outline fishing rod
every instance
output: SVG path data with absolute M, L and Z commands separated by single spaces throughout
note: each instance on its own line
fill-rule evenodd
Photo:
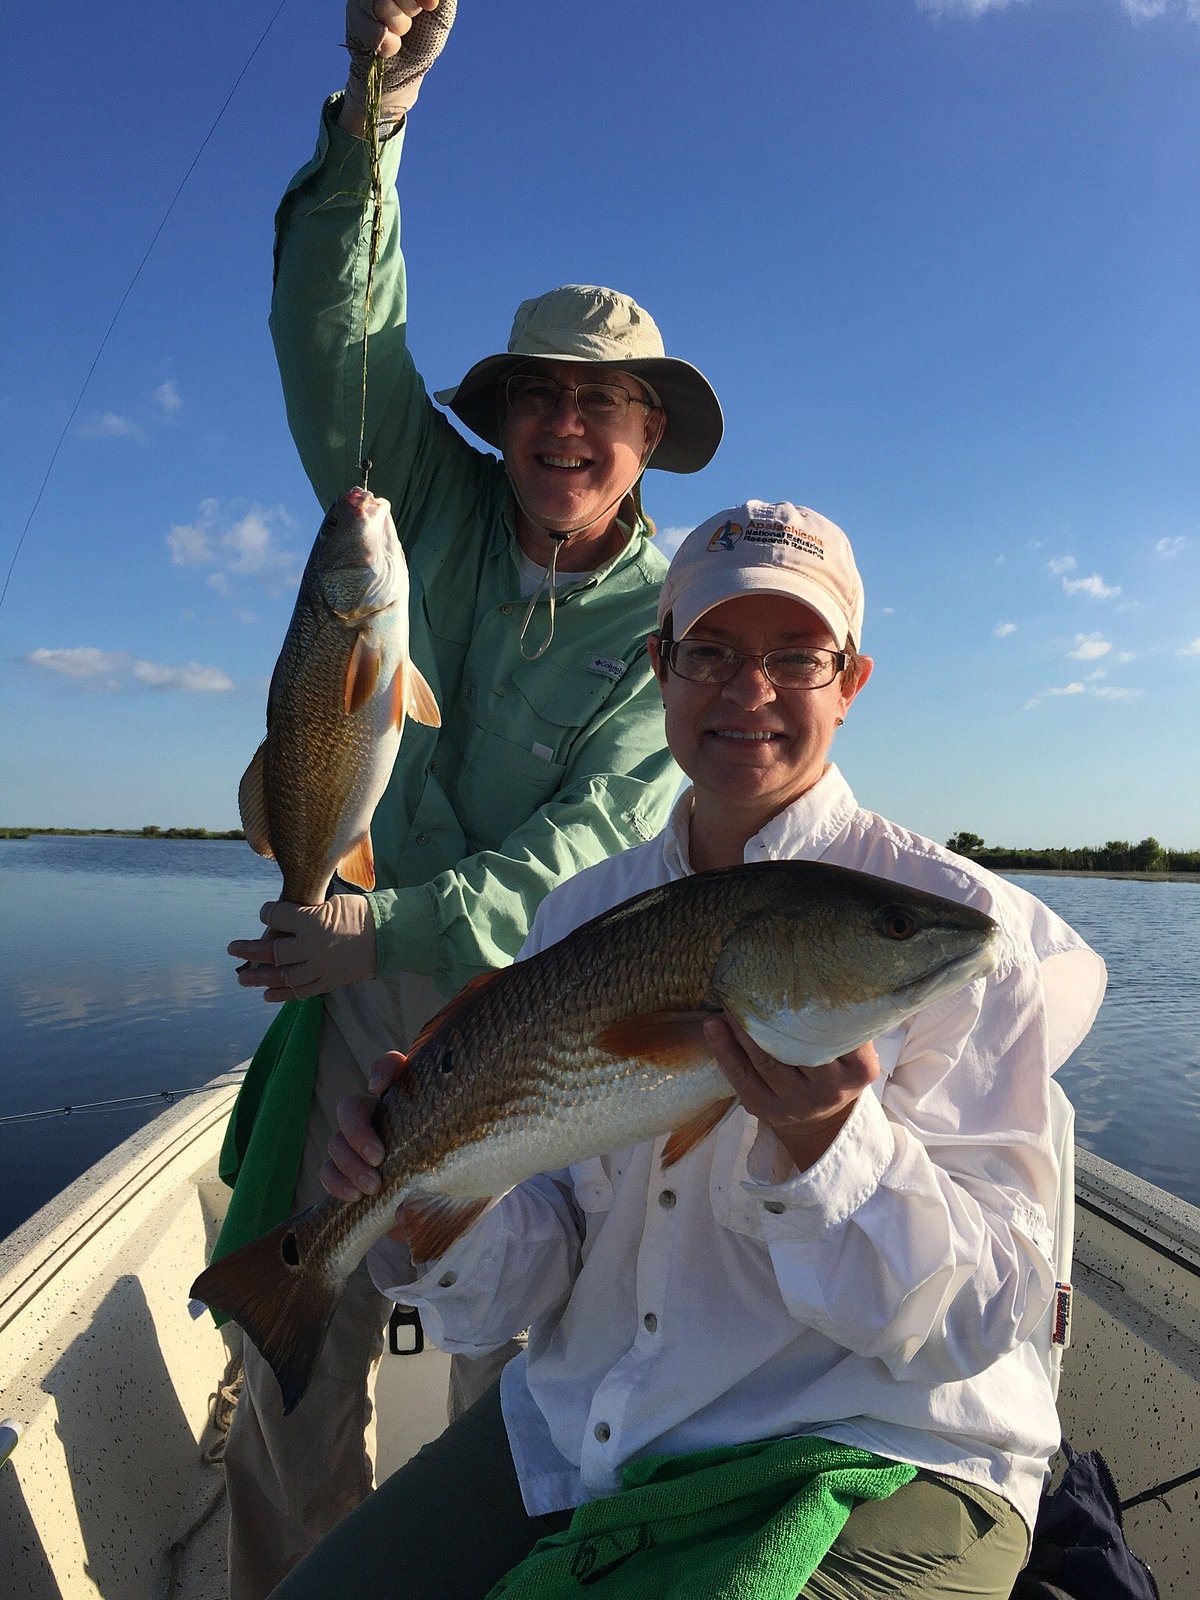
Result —
M 6 599 L 15 566 L 44 494 L 67 435 L 78 413 L 90 383 L 119 318 L 151 255 L 186 185 L 222 120 L 242 81 L 289 0 L 279 0 L 277 7 L 237 75 L 222 105 L 183 175 L 111 317 L 66 420 L 53 447 L 49 462 L 13 552 L 0 593 L 0 609 Z
M 218 1080 L 194 1087 L 147 1092 L 135 1095 L 11 1114 L 0 1115 L 0 1126 L 32 1122 L 117 1108 L 174 1103 L 177 1099 L 231 1087 L 244 1079 L 246 1069 L 235 1069 Z

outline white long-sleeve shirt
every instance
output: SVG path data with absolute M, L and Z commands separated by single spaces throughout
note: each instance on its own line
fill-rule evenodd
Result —
M 540 1514 L 618 1491 L 621 1467 L 633 1457 L 814 1433 L 982 1485 L 1009 1499 L 1032 1527 L 1046 1466 L 1060 1435 L 1048 1378 L 1029 1337 L 1045 1315 L 1054 1287 L 1051 1228 L 1059 1173 L 1049 1130 L 1048 1079 L 1090 1029 L 1104 991 L 1104 963 L 1062 920 L 1025 891 L 858 806 L 836 767 L 747 843 L 745 860 L 812 859 L 858 869 L 978 907 L 1000 923 L 1000 961 L 993 974 L 934 1004 L 876 1041 L 883 1070 L 821 1159 L 799 1174 L 772 1133 L 739 1106 L 680 1164 L 661 1170 L 661 1138 L 534 1179 L 508 1194 L 448 1252 L 416 1276 L 405 1249 L 386 1242 L 372 1253 L 372 1273 L 383 1292 L 420 1308 L 427 1332 L 442 1348 L 477 1356 L 529 1326 L 528 1352 L 504 1369 L 503 1412 L 527 1511 Z M 578 874 L 543 901 L 522 955 L 531 955 L 630 895 L 688 874 L 689 795 L 685 792 L 661 836 Z

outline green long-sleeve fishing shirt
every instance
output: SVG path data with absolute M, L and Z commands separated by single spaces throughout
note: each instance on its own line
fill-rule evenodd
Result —
M 378 883 L 369 897 L 376 925 L 379 973 L 406 970 L 430 975 L 449 994 L 477 973 L 513 960 L 539 901 L 558 880 L 659 831 L 681 776 L 666 750 L 660 699 L 644 649 L 666 564 L 639 518 L 621 556 L 558 596 L 553 641 L 540 660 L 524 659 L 518 635 L 528 601 L 521 599 L 511 490 L 499 459 L 470 445 L 430 400 L 406 346 L 407 294 L 395 190 L 402 132 L 384 144 L 382 234 L 372 290 L 365 439 L 372 490 L 390 499 L 411 577 L 411 654 L 436 693 L 443 720 L 440 730 L 406 722 L 394 773 L 371 826 Z M 364 292 L 370 244 L 368 146 L 335 126 L 337 97 L 326 106 L 315 156 L 292 180 L 277 214 L 275 286 L 271 322 L 291 430 L 322 507 L 359 480 Z M 545 598 L 527 630 L 527 649 L 546 638 Z

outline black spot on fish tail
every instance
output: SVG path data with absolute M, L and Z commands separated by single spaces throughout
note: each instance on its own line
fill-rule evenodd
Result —
M 439 1062 L 439 1069 L 441 1073 L 446 1074 L 450 1073 L 453 1069 L 453 1051 L 447 1048 L 443 1053 Z
M 285 1416 L 295 1409 L 305 1393 L 343 1285 L 311 1267 L 304 1258 L 293 1222 L 288 1222 L 209 1266 L 192 1285 L 191 1295 L 210 1309 L 236 1320 L 270 1366 L 278 1382 Z

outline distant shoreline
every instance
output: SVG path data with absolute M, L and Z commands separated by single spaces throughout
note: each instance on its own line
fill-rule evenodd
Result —
M 245 839 L 242 830 L 213 831 L 200 828 L 156 828 L 149 832 L 144 829 L 7 827 L 0 825 L 0 839 L 27 839 L 31 837 L 109 837 L 129 839 L 164 840 L 190 839 L 224 841 L 240 841 Z
M 1151 882 L 1200 882 L 1200 872 L 1101 869 L 1059 869 L 1035 867 L 1018 867 L 990 868 L 1000 876 L 1023 875 L 1034 875 L 1121 879 Z

